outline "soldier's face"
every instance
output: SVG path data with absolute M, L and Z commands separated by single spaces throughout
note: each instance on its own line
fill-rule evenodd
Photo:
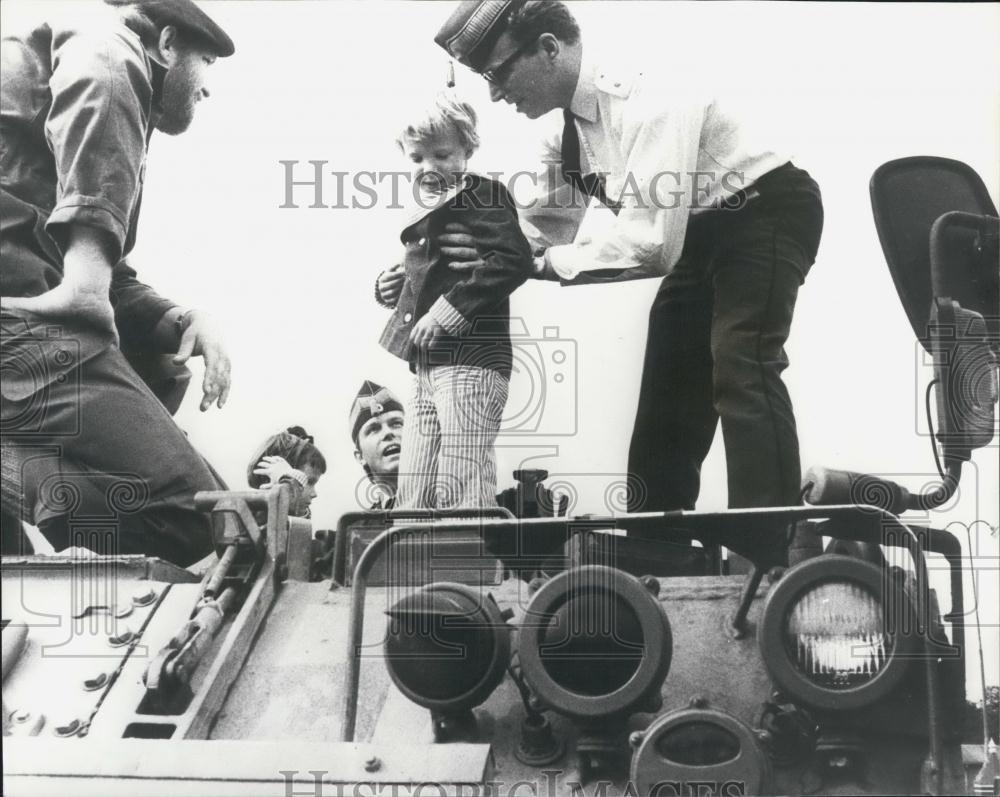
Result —
M 359 431 L 357 444 L 356 457 L 362 464 L 366 464 L 376 476 L 388 474 L 393 476 L 398 473 L 404 420 L 403 411 L 391 410 L 368 419 Z
M 513 106 L 517 112 L 535 120 L 557 107 L 555 76 L 543 50 L 533 44 L 529 47 L 520 47 L 509 34 L 504 33 L 498 41 L 484 71 L 484 76 L 488 80 L 491 99 L 495 102 L 502 100 Z
M 196 46 L 186 46 L 176 50 L 168 66 L 164 81 L 161 100 L 162 114 L 157 124 L 157 129 L 170 135 L 176 135 L 187 130 L 193 120 L 196 105 L 210 95 L 206 83 L 206 72 L 216 59 L 215 55 Z

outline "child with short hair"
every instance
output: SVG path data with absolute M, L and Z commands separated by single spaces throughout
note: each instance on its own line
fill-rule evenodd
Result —
M 376 285 L 376 300 L 395 310 L 382 335 L 381 345 L 409 363 L 415 375 L 413 396 L 406 415 L 396 508 L 459 508 L 496 506 L 496 463 L 494 447 L 507 397 L 512 360 L 508 296 L 532 274 L 532 251 L 519 226 L 514 200 L 502 184 L 467 171 L 467 161 L 479 145 L 475 110 L 449 90 L 437 95 L 429 110 L 405 127 L 397 141 L 409 163 L 420 208 L 400 233 L 405 252 L 402 263 L 381 274 Z M 435 239 L 450 221 L 462 224 L 475 239 L 481 263 L 469 271 L 451 270 Z

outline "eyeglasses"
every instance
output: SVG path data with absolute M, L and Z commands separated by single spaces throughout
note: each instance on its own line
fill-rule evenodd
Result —
M 524 53 L 536 43 L 532 40 L 523 44 L 519 47 L 499 64 L 491 69 L 485 70 L 481 73 L 485 80 L 494 85 L 500 86 L 505 83 L 516 60 L 522 56 Z

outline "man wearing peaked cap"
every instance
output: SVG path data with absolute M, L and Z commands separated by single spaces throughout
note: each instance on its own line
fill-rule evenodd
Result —
M 58 551 L 70 545 L 94 548 L 103 553 L 154 555 L 183 565 L 198 560 L 212 549 L 209 522 L 194 509 L 194 493 L 224 486 L 165 411 L 150 388 L 176 386 L 177 374 L 163 373 L 163 366 L 180 373 L 191 356 L 205 359 L 202 410 L 225 403 L 229 389 L 229 360 L 217 332 L 204 312 L 179 307 L 140 282 L 126 258 L 134 244 L 148 142 L 154 129 L 176 136 L 190 127 L 197 105 L 209 96 L 207 77 L 213 61 L 235 52 L 231 38 L 190 0 L 110 0 L 106 6 L 81 4 L 24 31 L 5 30 L 0 50 L 3 78 L 0 90 L 0 288 L 4 455 L 23 458 L 19 484 L 10 484 L 5 468 L 4 495 L 18 495 L 20 505 L 4 502 L 4 536 L 23 519 L 35 523 Z M 78 539 L 69 514 L 104 516 L 123 478 L 137 499 L 99 539 Z M 72 509 L 51 500 L 54 483 L 68 482 L 80 501 Z M 41 457 L 24 453 L 39 446 L 53 454 Z
M 377 492 L 375 499 L 369 508 L 373 510 L 389 510 L 395 503 L 404 419 L 403 405 L 389 389 L 369 380 L 365 380 L 351 406 L 349 420 L 351 438 L 355 446 L 355 457 L 362 466 Z
M 562 132 L 549 141 L 542 161 L 559 166 L 539 173 L 540 197 L 520 214 L 536 252 L 535 276 L 567 285 L 655 277 L 663 280 L 652 307 L 639 402 L 629 458 L 629 470 L 647 489 L 636 490 L 629 510 L 693 509 L 700 487 L 700 469 L 721 418 L 727 463 L 731 507 L 787 506 L 799 503 L 800 465 L 794 415 L 781 373 L 788 364 L 784 349 L 799 288 L 815 259 L 824 218 L 818 185 L 782 153 L 762 147 L 745 122 L 708 89 L 692 84 L 698 73 L 652 64 L 645 72 L 632 71 L 594 56 L 568 6 L 557 0 L 469 0 L 459 5 L 434 38 L 442 48 L 488 80 L 492 101 L 504 101 L 532 120 L 562 109 Z M 451 230 L 437 240 L 444 253 L 468 269 L 478 262 L 473 239 L 465 232 Z M 601 204 L 614 213 L 612 224 L 597 224 Z
M 161 27 L 171 25 L 198 39 L 209 49 L 220 57 L 227 57 L 234 54 L 235 48 L 231 39 L 224 30 L 191 0 L 104 0 L 108 5 L 122 7 L 132 6 L 144 12 L 153 23 Z

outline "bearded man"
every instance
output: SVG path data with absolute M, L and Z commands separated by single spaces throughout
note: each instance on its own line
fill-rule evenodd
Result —
M 230 37 L 190 0 L 106 0 L 108 6 L 87 6 L 81 19 L 50 19 L 19 35 L 8 30 L 2 42 L 2 104 L 0 108 L 0 291 L 2 298 L 2 418 L 4 438 L 4 548 L 23 519 L 34 523 L 57 550 L 76 545 L 105 553 L 154 555 L 186 566 L 212 551 L 209 521 L 194 509 L 194 492 L 225 486 L 194 448 L 129 360 L 146 363 L 168 352 L 179 367 L 194 355 L 205 358 L 202 409 L 225 403 L 229 389 L 229 359 L 205 314 L 177 306 L 140 282 L 125 258 L 134 245 L 148 143 L 154 128 L 173 136 L 189 129 L 197 104 L 210 95 L 205 78 L 215 59 L 235 52 Z

